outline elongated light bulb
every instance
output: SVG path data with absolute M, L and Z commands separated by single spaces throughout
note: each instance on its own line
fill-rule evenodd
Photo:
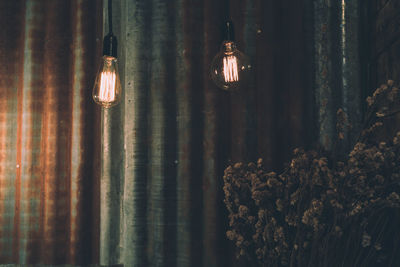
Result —
M 108 108 L 118 104 L 121 98 L 121 87 L 119 75 L 118 70 L 118 65 L 117 60 L 115 57 L 104 55 L 95 83 L 92 94 L 95 102 L 103 107 Z

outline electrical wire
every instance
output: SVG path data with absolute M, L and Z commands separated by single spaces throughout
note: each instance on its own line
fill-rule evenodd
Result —
M 112 31 L 112 0 L 108 0 L 108 20 L 109 32 L 110 34 L 114 33 Z

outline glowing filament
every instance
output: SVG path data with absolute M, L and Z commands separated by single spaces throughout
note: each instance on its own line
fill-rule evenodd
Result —
M 236 82 L 239 80 L 238 69 L 237 58 L 234 56 L 225 56 L 223 59 L 223 66 L 224 64 L 223 70 L 225 82 Z
M 101 73 L 100 88 L 99 96 L 99 100 L 103 102 L 113 102 L 115 99 L 116 80 L 116 76 L 115 72 L 106 71 Z

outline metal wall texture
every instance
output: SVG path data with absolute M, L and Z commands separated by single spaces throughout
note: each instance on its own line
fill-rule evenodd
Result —
M 338 149 L 342 152 L 350 148 L 357 136 L 363 117 L 362 96 L 364 96 L 362 87 L 360 68 L 362 46 L 367 45 L 368 40 L 361 45 L 359 41 L 360 39 L 360 14 L 363 6 L 368 4 L 358 0 L 342 0 L 338 1 L 326 0 L 317 0 L 313 2 L 314 12 L 314 53 L 313 53 L 315 64 L 315 96 L 317 121 L 320 144 L 327 150 Z M 341 108 L 347 113 L 349 121 L 352 125 L 351 130 L 346 130 L 342 148 L 336 144 L 336 111 Z
M 334 117 L 337 107 L 347 108 L 358 119 L 358 73 L 354 72 L 356 41 L 352 39 L 357 11 L 356 0 L 343 0 L 341 5 L 334 1 L 286 0 L 113 0 L 114 32 L 118 38 L 121 81 L 125 90 L 124 99 L 119 106 L 100 112 L 91 99 L 91 89 L 98 60 L 107 11 L 106 4 L 95 0 L 18 0 L 0 2 L 0 23 L 6 27 L 0 32 L 0 54 L 4 60 L 0 68 L 0 263 L 89 264 L 136 266 L 186 266 L 197 267 L 246 266 L 246 261 L 235 260 L 234 246 L 225 236 L 228 219 L 223 202 L 222 177 L 224 168 L 232 162 L 256 160 L 260 156 L 271 170 L 281 170 L 296 146 L 308 147 L 317 140 L 328 149 L 324 135 L 334 138 Z M 236 93 L 227 93 L 217 88 L 209 79 L 209 66 L 221 43 L 220 26 L 228 12 L 235 24 L 238 47 L 251 58 L 254 71 L 243 89 Z
M 400 1 L 396 0 L 381 1 L 375 0 L 369 2 L 369 8 L 364 16 L 369 18 L 368 22 L 363 25 L 367 35 L 367 37 L 370 41 L 367 51 L 369 61 L 365 64 L 368 68 L 370 78 L 368 84 L 369 94 L 373 93 L 378 88 L 389 80 L 399 81 L 400 73 L 400 55 L 399 51 L 400 43 L 400 31 L 397 20 L 399 20 L 397 10 L 400 5 Z
M 95 72 L 98 47 L 97 34 L 101 35 L 101 7 L 96 0 L 71 0 L 14 0 L 12 1 L 0 1 L 0 22 L 2 26 L 0 33 L 0 54 L 2 59 L 0 69 L 0 264 L 12 263 L 17 264 L 83 264 L 98 263 L 99 253 L 99 160 L 92 155 L 98 154 L 100 143 L 99 123 L 100 114 L 91 100 L 91 89 Z
M 113 0 L 114 29 L 119 41 L 119 56 L 122 81 L 125 91 L 124 101 L 117 107 L 103 113 L 103 130 L 101 193 L 100 263 L 104 265 L 121 264 L 128 266 L 205 266 L 210 267 L 233 266 L 245 266 L 245 262 L 235 260 L 233 244 L 225 237 L 228 219 L 223 202 L 222 177 L 224 168 L 231 162 L 255 160 L 261 156 L 270 169 L 280 169 L 295 147 L 309 145 L 317 136 L 313 113 L 314 101 L 312 62 L 313 46 L 313 6 L 311 1 L 234 0 L 228 1 L 202 0 Z M 254 66 L 254 72 L 241 92 L 229 93 L 218 89 L 209 79 L 209 66 L 221 43 L 220 27 L 229 7 L 232 20 L 235 24 L 238 47 L 250 57 Z M 105 5 L 103 17 L 108 13 Z

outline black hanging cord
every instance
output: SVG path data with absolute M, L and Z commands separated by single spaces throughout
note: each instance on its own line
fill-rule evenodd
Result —
M 109 30 L 108 34 L 104 37 L 103 44 L 103 55 L 111 56 L 116 58 L 117 56 L 117 38 L 113 35 L 112 28 L 112 0 L 108 0 L 108 22 Z
M 225 21 L 229 21 L 230 19 L 230 0 L 225 0 L 221 2 L 223 3 L 222 10 L 222 14 L 223 12 L 222 16 Z
M 112 34 L 112 0 L 108 0 L 108 20 L 109 30 L 109 34 Z
M 223 2 L 223 6 L 222 10 L 223 14 L 222 16 L 224 19 L 223 28 L 222 26 L 223 31 L 222 32 L 223 40 L 226 41 L 235 41 L 234 30 L 233 22 L 232 21 L 230 17 L 230 0 L 224 0 Z
M 233 22 L 231 20 L 227 20 L 225 23 L 224 28 L 225 26 L 225 33 L 224 40 L 227 41 L 235 41 L 234 30 Z

